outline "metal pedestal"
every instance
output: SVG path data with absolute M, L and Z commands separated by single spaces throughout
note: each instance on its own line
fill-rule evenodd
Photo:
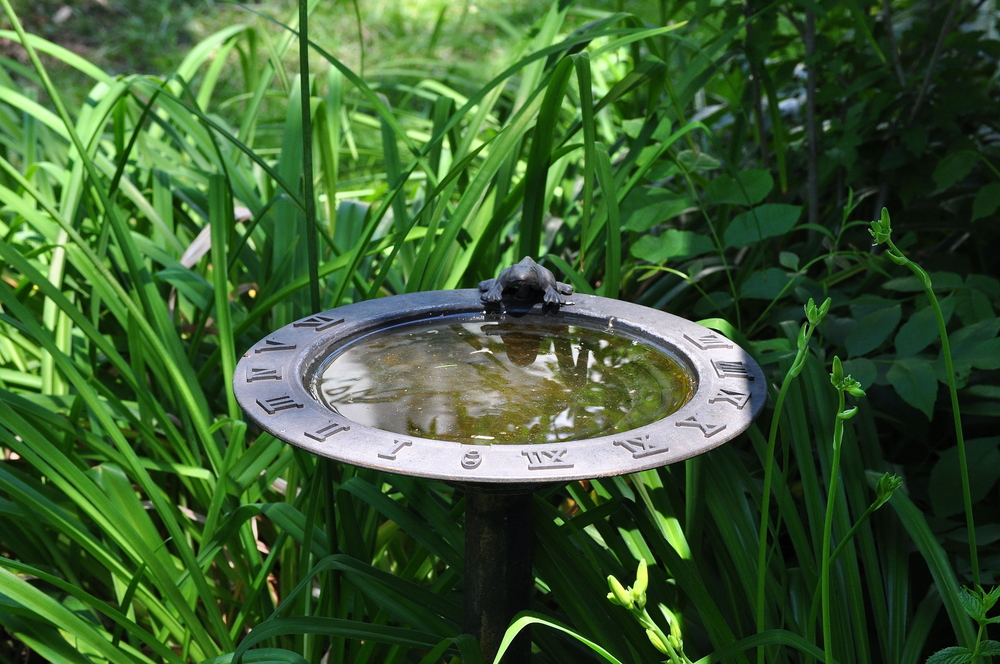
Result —
M 486 664 L 492 664 L 506 630 L 515 614 L 528 608 L 533 582 L 531 559 L 532 527 L 532 493 L 507 494 L 485 493 L 469 490 L 466 499 L 464 631 L 478 637 Z M 511 645 L 502 660 L 502 664 L 527 664 L 530 660 L 530 634 L 524 629 Z

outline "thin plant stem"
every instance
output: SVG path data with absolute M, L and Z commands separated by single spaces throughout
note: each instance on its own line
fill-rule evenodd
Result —
M 888 244 L 891 251 L 906 261 L 902 264 L 909 268 L 920 280 L 934 313 L 942 346 L 942 351 L 951 403 L 951 407 L 957 443 L 964 505 L 969 543 L 969 551 L 974 585 L 980 587 L 980 569 L 979 565 L 966 450 L 952 356 L 949 339 L 943 314 L 938 299 L 934 293 L 930 277 L 919 265 L 903 256 L 890 239 Z
M 828 489 L 823 532 L 823 539 L 820 557 L 821 561 L 821 595 L 824 662 L 834 662 L 830 578 L 832 560 L 831 549 L 834 511 L 840 466 L 840 462 L 844 430 L 844 422 L 857 414 L 857 407 L 845 409 L 845 393 L 849 393 L 857 397 L 864 396 L 864 392 L 857 381 L 848 376 L 844 378 L 841 360 L 835 356 L 831 376 L 831 382 L 837 390 L 838 398 L 838 405 L 833 434 L 833 455 L 830 463 Z
M 886 473 L 879 481 L 876 489 L 877 497 L 843 537 L 830 556 L 830 565 L 836 561 L 863 525 L 868 521 L 872 514 L 888 501 L 892 494 L 902 483 L 901 479 Z M 811 628 L 815 623 L 820 607 L 820 593 L 814 592 L 807 624 Z
M 321 310 L 318 269 L 319 262 L 315 202 L 313 180 L 311 101 L 310 79 L 308 55 L 309 48 L 308 25 L 309 19 L 308 0 L 299 0 L 299 40 L 300 84 L 303 154 L 303 195 L 305 207 L 305 227 L 311 311 L 315 312 Z
M 831 544 L 834 507 L 839 470 L 840 457 L 844 426 L 844 420 L 841 416 L 845 408 L 845 399 L 844 392 L 838 390 L 838 415 L 835 421 L 833 441 L 833 457 L 831 465 L 821 553 L 821 593 L 823 636 L 823 644 L 826 662 L 834 661 L 833 653 L 830 585 L 830 570 L 832 559 L 830 550 Z
M 760 524 L 758 542 L 757 578 L 755 614 L 758 634 L 765 631 L 765 590 L 767 547 L 767 535 L 769 527 L 769 509 L 773 476 L 777 433 L 784 402 L 792 382 L 799 374 L 804 366 L 807 355 L 809 341 L 815 329 L 829 308 L 831 300 L 827 299 L 820 307 L 816 308 L 811 298 L 806 306 L 807 321 L 801 327 L 797 345 L 797 354 L 783 381 L 777 397 L 769 431 L 768 440 L 764 458 L 764 474 Z M 762 645 L 757 651 L 759 664 L 764 664 L 765 649 Z
M 980 587 L 980 574 L 966 450 L 950 343 L 943 314 L 938 300 L 934 292 L 930 277 L 919 265 L 905 256 L 891 240 L 891 224 L 887 208 L 882 208 L 881 220 L 873 222 L 870 232 L 875 239 L 875 244 L 886 243 L 888 247 L 887 256 L 895 263 L 911 270 L 920 282 L 934 312 L 942 347 L 946 376 L 951 402 L 951 408 L 957 444 L 964 507 L 966 519 L 971 569 L 975 586 Z

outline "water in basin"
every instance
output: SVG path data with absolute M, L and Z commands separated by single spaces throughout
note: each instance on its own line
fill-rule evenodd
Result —
M 587 329 L 540 317 L 526 317 L 505 322 L 473 321 L 456 318 L 400 325 L 364 336 L 330 355 L 313 374 L 310 386 L 316 398 L 330 409 L 360 424 L 404 435 L 475 444 L 529 444 L 588 439 L 636 428 L 660 420 L 684 405 L 696 388 L 688 370 L 667 351 L 610 330 Z

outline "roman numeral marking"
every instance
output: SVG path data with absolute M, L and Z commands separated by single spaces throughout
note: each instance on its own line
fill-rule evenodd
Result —
M 632 453 L 634 459 L 642 458 L 669 451 L 669 446 L 649 441 L 649 435 L 645 436 L 632 438 L 621 441 L 617 440 L 613 441 L 613 445 L 621 447 Z
M 312 328 L 317 332 L 321 332 L 333 327 L 343 322 L 344 318 L 336 319 L 321 315 L 316 315 L 297 321 L 292 326 L 296 328 Z
M 287 395 L 282 395 L 277 397 L 273 397 L 268 399 L 258 399 L 257 404 L 261 406 L 268 414 L 273 414 L 277 412 L 289 409 L 303 408 L 303 404 L 295 402 L 291 396 Z
M 281 380 L 281 373 L 280 368 L 268 368 L 248 367 L 247 369 L 246 380 L 248 383 L 260 380 Z
M 395 460 L 397 453 L 401 451 L 405 447 L 412 446 L 412 441 L 405 441 L 401 442 L 397 440 L 394 440 L 394 446 L 387 452 L 380 452 L 378 455 L 379 458 L 390 460 Z
M 713 404 L 721 402 L 727 402 L 732 404 L 741 410 L 750 402 L 750 395 L 736 390 L 720 388 L 715 396 L 709 399 L 709 403 Z
M 707 332 L 696 337 L 685 334 L 684 338 L 701 350 L 718 349 L 730 349 L 734 347 L 727 339 L 711 332 Z
M 472 470 L 478 467 L 482 461 L 482 454 L 477 450 L 468 450 L 463 456 L 461 463 L 462 467 L 467 470 Z
M 348 431 L 350 430 L 350 426 L 334 422 L 332 422 L 318 429 L 311 431 L 304 432 L 304 435 L 317 441 L 323 442 L 328 438 L 341 432 Z
M 708 438 L 725 429 L 727 425 L 723 424 L 713 424 L 698 421 L 696 416 L 691 416 L 674 424 L 678 427 L 690 427 L 700 429 L 706 438 Z
M 258 353 L 273 351 L 279 351 L 294 350 L 297 346 L 294 344 L 288 344 L 280 341 L 269 339 L 264 339 L 264 346 L 255 349 L 255 353 L 260 354 Z
M 747 368 L 742 361 L 733 361 L 711 360 L 713 367 L 720 378 L 741 378 L 749 380 L 754 380 L 753 376 L 749 374 Z
M 520 454 L 528 459 L 528 470 L 547 470 L 565 468 L 571 468 L 575 465 L 568 463 L 564 457 L 569 449 L 567 448 L 553 450 L 522 450 Z

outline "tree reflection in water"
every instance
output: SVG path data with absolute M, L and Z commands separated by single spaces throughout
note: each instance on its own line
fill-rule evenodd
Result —
M 317 373 L 312 388 L 318 399 L 333 410 L 361 424 L 401 434 L 467 443 L 526 444 L 585 439 L 632 429 L 661 419 L 684 405 L 694 390 L 692 378 L 676 359 L 663 350 L 615 333 L 566 325 L 541 319 L 521 319 L 515 322 L 437 322 L 402 325 L 363 337 L 326 361 Z

